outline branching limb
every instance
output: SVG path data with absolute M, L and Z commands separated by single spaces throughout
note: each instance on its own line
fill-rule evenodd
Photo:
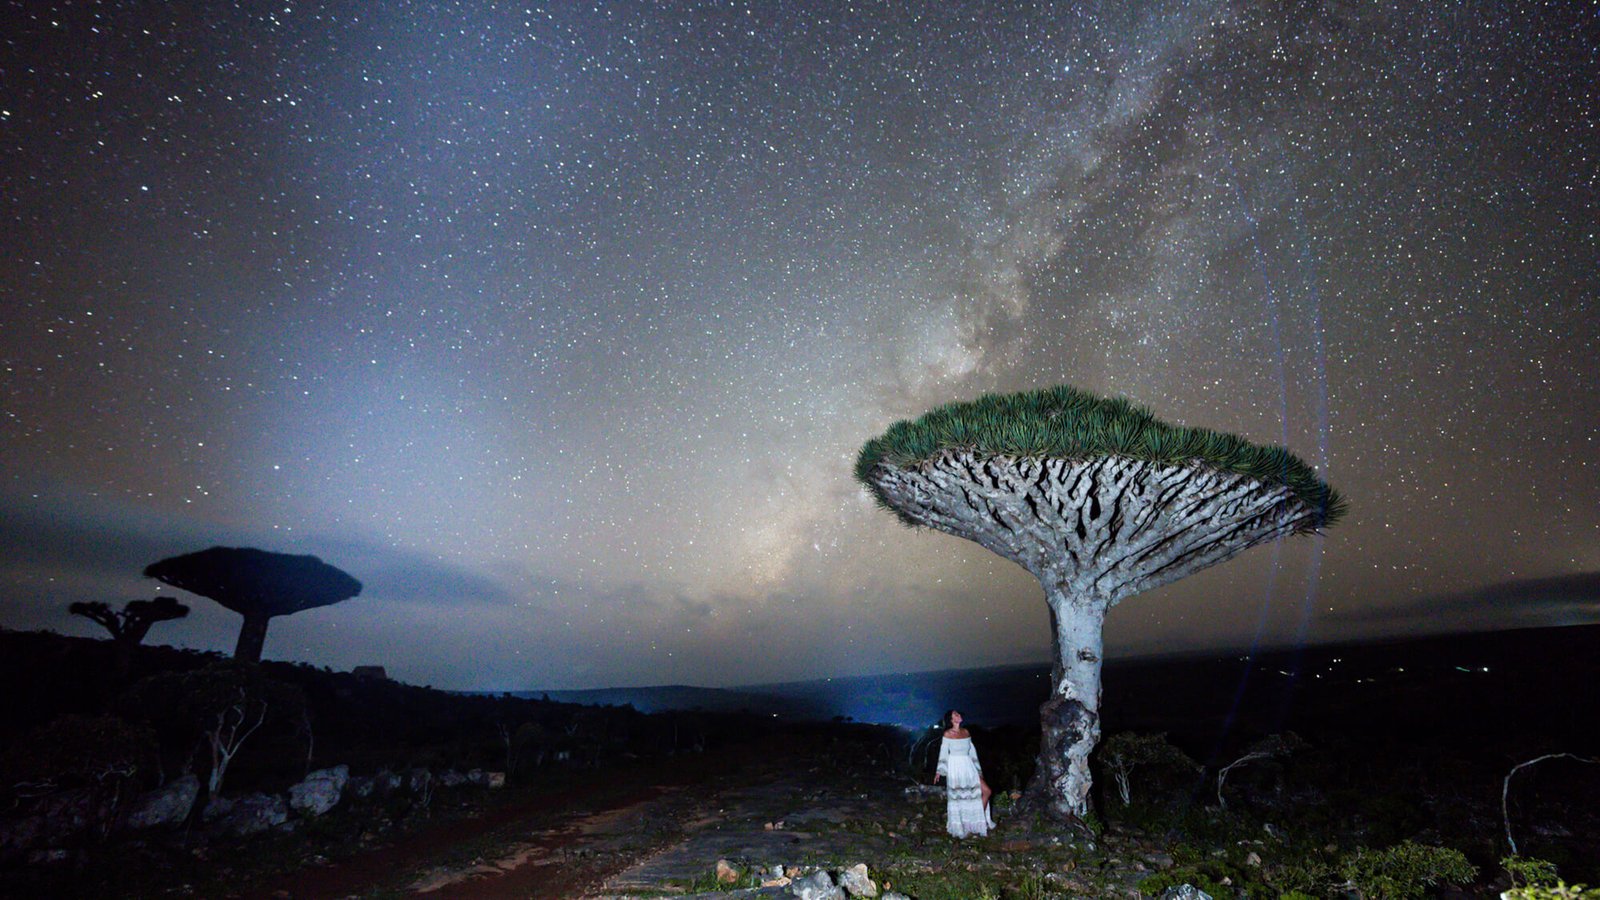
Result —
M 1513 766 L 1503 780 L 1501 801 L 1504 829 L 1510 851 L 1513 856 L 1519 855 L 1519 851 L 1512 834 L 1509 816 L 1508 797 L 1510 785 L 1513 777 L 1521 770 L 1546 760 L 1564 758 L 1572 759 L 1579 762 L 1594 764 L 1600 764 L 1600 759 L 1581 756 L 1568 752 L 1541 755 Z

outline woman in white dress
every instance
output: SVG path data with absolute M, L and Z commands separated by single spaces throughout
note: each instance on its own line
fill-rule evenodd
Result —
M 937 771 L 933 780 L 936 785 L 944 777 L 947 787 L 947 829 L 953 837 L 985 836 L 994 825 L 989 812 L 990 788 L 983 779 L 977 754 L 969 733 L 962 726 L 963 718 L 957 710 L 947 712 Z

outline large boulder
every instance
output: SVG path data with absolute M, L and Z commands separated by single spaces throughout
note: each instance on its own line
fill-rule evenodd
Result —
M 263 832 L 286 824 L 289 820 L 289 807 L 282 796 L 254 793 L 231 799 L 215 797 L 205 810 L 204 817 L 212 821 L 214 830 L 220 834 L 245 837 Z
M 123 817 L 122 823 L 125 828 L 138 829 L 175 826 L 181 823 L 188 817 L 199 794 L 200 782 L 198 777 L 191 773 L 172 780 L 163 786 L 148 792 L 135 799 Z
M 349 770 L 347 764 L 313 771 L 301 782 L 288 789 L 288 805 L 303 816 L 316 817 L 324 814 L 337 805 L 349 780 Z

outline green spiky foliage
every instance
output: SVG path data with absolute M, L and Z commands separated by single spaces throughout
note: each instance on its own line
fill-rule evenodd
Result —
M 991 394 L 938 407 L 917 419 L 897 421 L 882 435 L 867 442 L 858 453 L 854 476 L 873 493 L 880 505 L 911 526 L 919 524 L 887 502 L 871 475 L 879 463 L 904 468 L 915 466 L 946 450 L 963 450 L 985 455 L 1080 460 L 1111 455 L 1169 465 L 1196 465 L 1251 477 L 1269 485 L 1283 485 L 1310 508 L 1322 511 L 1313 528 L 1331 525 L 1346 513 L 1346 501 L 1307 464 L 1283 447 L 1258 445 L 1236 435 L 1170 424 L 1157 419 L 1151 411 L 1122 398 L 1105 398 L 1065 385 L 1010 394 Z

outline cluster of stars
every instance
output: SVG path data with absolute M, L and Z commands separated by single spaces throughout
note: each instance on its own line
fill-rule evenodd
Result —
M 1032 582 L 957 540 L 901 530 L 851 483 L 854 450 L 890 423 L 950 399 L 1065 382 L 1146 402 L 1164 417 L 1290 445 L 1353 500 L 1354 514 L 1316 552 L 1261 553 L 1114 614 L 1107 640 L 1112 653 L 1222 646 L 1253 632 L 1265 601 L 1272 635 L 1329 637 L 1418 626 L 1415 603 L 1518 579 L 1600 571 L 1595 372 L 1599 67 L 1582 10 L 1416 2 L 1393 8 L 1189 2 L 871 6 L 831 4 L 221 4 L 203 10 L 96 1 L 19 7 L 0 118 L 0 497 L 19 521 L 54 523 L 10 550 L 0 622 L 65 628 L 64 602 L 147 590 L 135 573 L 153 558 L 226 540 L 321 554 L 369 582 L 361 600 L 276 626 L 272 637 L 338 665 L 380 661 L 412 681 L 464 687 L 564 687 L 663 680 L 726 683 L 977 664 L 1047 655 L 1045 613 Z M 1483 609 L 1434 626 L 1482 627 L 1538 617 Z M 228 628 L 196 614 L 188 641 L 223 645 Z M 755 639 L 805 652 L 744 654 Z M 416 629 L 450 637 L 421 648 L 403 636 Z M 316 637 L 331 616 L 342 625 L 337 642 Z

